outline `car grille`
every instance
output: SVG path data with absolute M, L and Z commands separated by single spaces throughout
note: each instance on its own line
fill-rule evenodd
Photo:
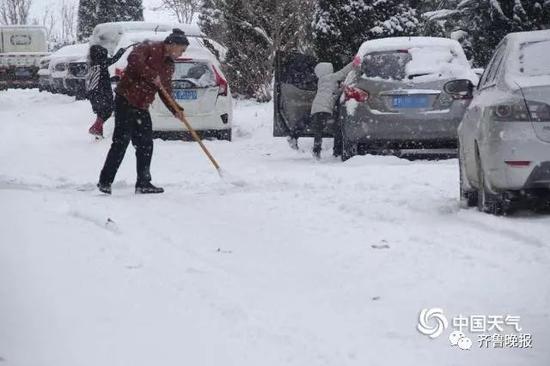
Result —
M 72 63 L 70 64 L 69 65 L 69 73 L 74 76 L 77 77 L 85 77 L 87 73 L 88 68 L 86 63 Z
M 65 63 L 60 63 L 55 66 L 55 71 L 60 72 L 62 72 L 66 70 L 66 68 L 67 68 Z

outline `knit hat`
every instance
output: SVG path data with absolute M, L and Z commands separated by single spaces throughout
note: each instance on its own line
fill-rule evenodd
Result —
M 179 29 L 173 29 L 172 33 L 164 40 L 165 45 L 166 44 L 173 44 L 185 46 L 189 46 L 189 42 L 185 34 L 185 32 Z

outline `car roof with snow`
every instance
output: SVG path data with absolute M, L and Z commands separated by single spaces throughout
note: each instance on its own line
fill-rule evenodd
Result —
M 505 60 L 506 73 L 505 74 L 505 79 L 508 85 L 512 88 L 519 86 L 524 87 L 545 86 L 550 85 L 550 64 L 548 61 L 550 46 L 550 30 L 510 33 L 505 37 L 505 41 L 509 43 L 508 49 L 509 53 Z
M 56 51 L 49 56 L 48 57 L 53 63 L 65 60 L 71 60 L 71 61 L 83 58 L 83 57 L 87 57 L 89 50 L 89 46 L 88 42 L 83 44 L 78 44 L 65 46 Z
M 445 47 L 453 50 L 458 54 L 464 54 L 459 42 L 453 39 L 437 37 L 392 37 L 366 41 L 359 47 L 358 55 L 363 56 L 368 53 L 389 51 L 415 48 L 438 47 Z
M 205 44 L 205 39 L 201 37 L 188 36 L 190 44 L 183 56 L 182 59 L 189 59 L 209 61 L 219 65 L 219 61 L 209 48 Z M 134 43 L 140 43 L 148 41 L 153 42 L 163 42 L 170 33 L 171 32 L 131 32 L 123 35 L 120 40 L 119 47 L 126 47 Z
M 164 22 L 113 22 L 109 23 L 104 23 L 97 25 L 94 29 L 93 34 L 94 36 L 103 34 L 114 33 L 120 34 L 130 32 L 151 31 L 166 32 L 170 32 L 175 28 L 181 29 L 183 31 L 188 35 L 203 35 L 198 25 L 194 24 L 168 23 Z
M 90 39 L 90 45 L 100 45 L 106 48 L 110 54 L 114 54 L 116 52 L 116 48 L 120 46 L 121 39 L 128 34 L 148 32 L 159 33 L 169 33 L 176 28 L 180 29 L 190 36 L 204 36 L 197 24 L 178 24 L 150 22 L 115 22 L 111 23 L 103 23 L 96 26 Z

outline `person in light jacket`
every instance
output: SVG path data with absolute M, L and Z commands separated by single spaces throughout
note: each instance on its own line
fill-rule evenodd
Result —
M 322 147 L 322 141 L 323 131 L 329 120 L 333 119 L 334 109 L 338 98 L 340 94 L 340 84 L 347 76 L 353 67 L 352 62 L 339 71 L 335 72 L 331 63 L 319 63 L 315 68 L 315 73 L 318 78 L 318 82 L 317 93 L 312 104 L 311 115 L 311 125 L 314 132 L 314 141 L 313 154 L 316 159 L 320 159 Z M 337 138 L 335 136 L 335 154 L 337 153 L 336 142 Z

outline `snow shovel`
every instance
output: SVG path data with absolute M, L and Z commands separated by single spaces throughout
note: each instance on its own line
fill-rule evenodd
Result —
M 191 134 L 194 140 L 199 144 L 201 148 L 217 171 L 219 175 L 223 180 L 225 175 L 225 177 L 229 178 L 227 172 L 223 171 L 218 163 L 210 152 L 206 147 L 202 141 L 200 137 L 191 125 L 184 115 L 180 120 L 186 127 Z M 183 110 L 179 105 L 165 89 L 161 86 L 159 89 L 159 92 L 162 96 L 165 101 L 169 104 L 170 108 L 176 111 Z M 244 182 L 231 179 L 230 183 L 237 186 L 243 186 L 246 184 Z

